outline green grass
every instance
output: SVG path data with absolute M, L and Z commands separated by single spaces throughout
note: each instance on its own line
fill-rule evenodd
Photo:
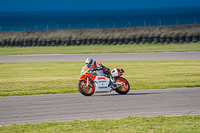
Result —
M 200 51 L 200 43 L 191 43 L 187 44 L 186 43 L 182 44 L 143 44 L 135 45 L 137 44 L 129 45 L 131 44 L 125 45 L 100 45 L 80 46 L 71 46 L 65 47 L 67 46 L 51 47 L 0 47 L 0 55 L 18 55 L 37 54 L 82 54 L 101 53 L 137 53 L 156 52 L 179 52 Z
M 51 122 L 32 124 L 28 123 L 19 125 L 15 124 L 0 127 L 0 133 L 38 133 L 40 132 L 45 133 L 62 133 L 66 132 L 69 133 L 73 132 L 82 133 L 100 133 L 104 132 L 119 133 L 130 133 L 139 132 L 143 133 L 143 132 L 147 133 L 151 132 L 158 133 L 199 133 L 200 131 L 200 115 L 195 115 L 197 116 L 180 116 L 166 117 L 162 116 L 154 117 L 136 117 L 117 119 L 107 119 L 99 120 L 79 121 L 57 122 Z
M 77 85 L 81 69 L 85 62 L 48 62 L 42 63 L 0 63 L 0 96 L 13 96 L 26 95 L 49 94 L 54 94 L 65 93 L 78 92 Z M 125 77 L 129 81 L 132 90 L 147 89 L 175 88 L 184 87 L 200 87 L 200 60 L 195 61 L 122 61 L 104 62 L 100 62 L 111 69 L 116 67 L 123 68 L 126 72 L 123 77 Z

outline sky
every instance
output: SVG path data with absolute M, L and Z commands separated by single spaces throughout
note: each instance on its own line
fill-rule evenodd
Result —
M 57 11 L 78 10 L 95 10 L 124 9 L 132 9 L 151 8 L 160 8 L 181 7 L 200 7 L 200 0 L 0 0 L 0 11 Z

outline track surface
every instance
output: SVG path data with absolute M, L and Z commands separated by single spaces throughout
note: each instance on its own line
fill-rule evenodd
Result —
M 107 93 L 96 94 L 90 97 L 86 97 L 81 95 L 80 93 L 66 94 L 43 95 L 25 96 L 0 97 L 0 126 L 6 124 L 19 123 L 34 123 L 52 121 L 84 120 L 92 119 L 113 118 L 119 118 L 135 116 L 155 116 L 162 115 L 166 116 L 177 115 L 183 115 L 187 114 L 194 115 L 200 115 L 200 87 L 195 88 L 186 88 L 168 89 L 146 90 L 134 90 L 130 91 L 127 95 L 119 95 L 115 92 Z M 102 61 L 117 61 L 144 60 L 200 60 L 200 52 L 180 52 L 170 53 L 148 53 L 108 54 L 98 54 L 58 55 L 32 55 L 10 56 L 0 56 L 0 62 L 57 62 L 80 61 L 84 61 L 87 57 L 91 57 L 97 60 Z
M 9 62 L 80 62 L 85 61 L 86 58 L 90 57 L 96 59 L 94 60 L 103 61 L 128 61 L 147 60 L 200 60 L 200 52 L 166 52 L 162 53 L 117 53 L 97 54 L 66 54 L 46 55 L 16 55 L 4 56 L 0 56 L 0 62 L 4 63 Z
M 162 115 L 166 116 L 181 115 L 200 115 L 200 87 L 195 88 L 186 88 L 168 89 L 146 90 L 134 90 L 130 91 L 127 95 L 120 95 L 115 92 L 107 93 L 97 93 L 90 97 L 86 97 L 81 95 L 80 93 L 68 94 L 41 95 L 27 96 L 0 97 L 0 124 L 23 123 L 34 123 L 52 121 L 84 120 L 92 119 L 113 118 L 119 118 L 137 116 L 155 116 Z

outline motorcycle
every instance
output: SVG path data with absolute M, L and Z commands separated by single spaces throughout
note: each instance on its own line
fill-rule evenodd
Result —
M 118 68 L 114 68 L 109 75 L 106 75 L 100 76 L 98 69 L 97 71 L 89 70 L 91 69 L 87 68 L 80 77 L 80 79 L 78 83 L 78 89 L 81 94 L 85 96 L 91 96 L 95 93 L 107 92 L 111 92 L 113 90 L 120 94 L 126 94 L 129 92 L 130 88 L 129 82 L 125 79 L 126 78 L 120 77 L 126 72 L 122 69 Z

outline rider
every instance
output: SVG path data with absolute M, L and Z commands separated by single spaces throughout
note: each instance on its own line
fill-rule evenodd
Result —
M 106 76 L 110 76 L 110 69 L 105 67 L 106 66 L 104 66 L 98 61 L 96 61 L 91 58 L 87 58 L 85 61 L 86 65 L 82 68 L 81 75 L 82 75 L 84 71 L 88 66 L 89 70 L 94 71 L 98 72 L 97 73 L 97 75 L 101 76 L 106 75 Z

